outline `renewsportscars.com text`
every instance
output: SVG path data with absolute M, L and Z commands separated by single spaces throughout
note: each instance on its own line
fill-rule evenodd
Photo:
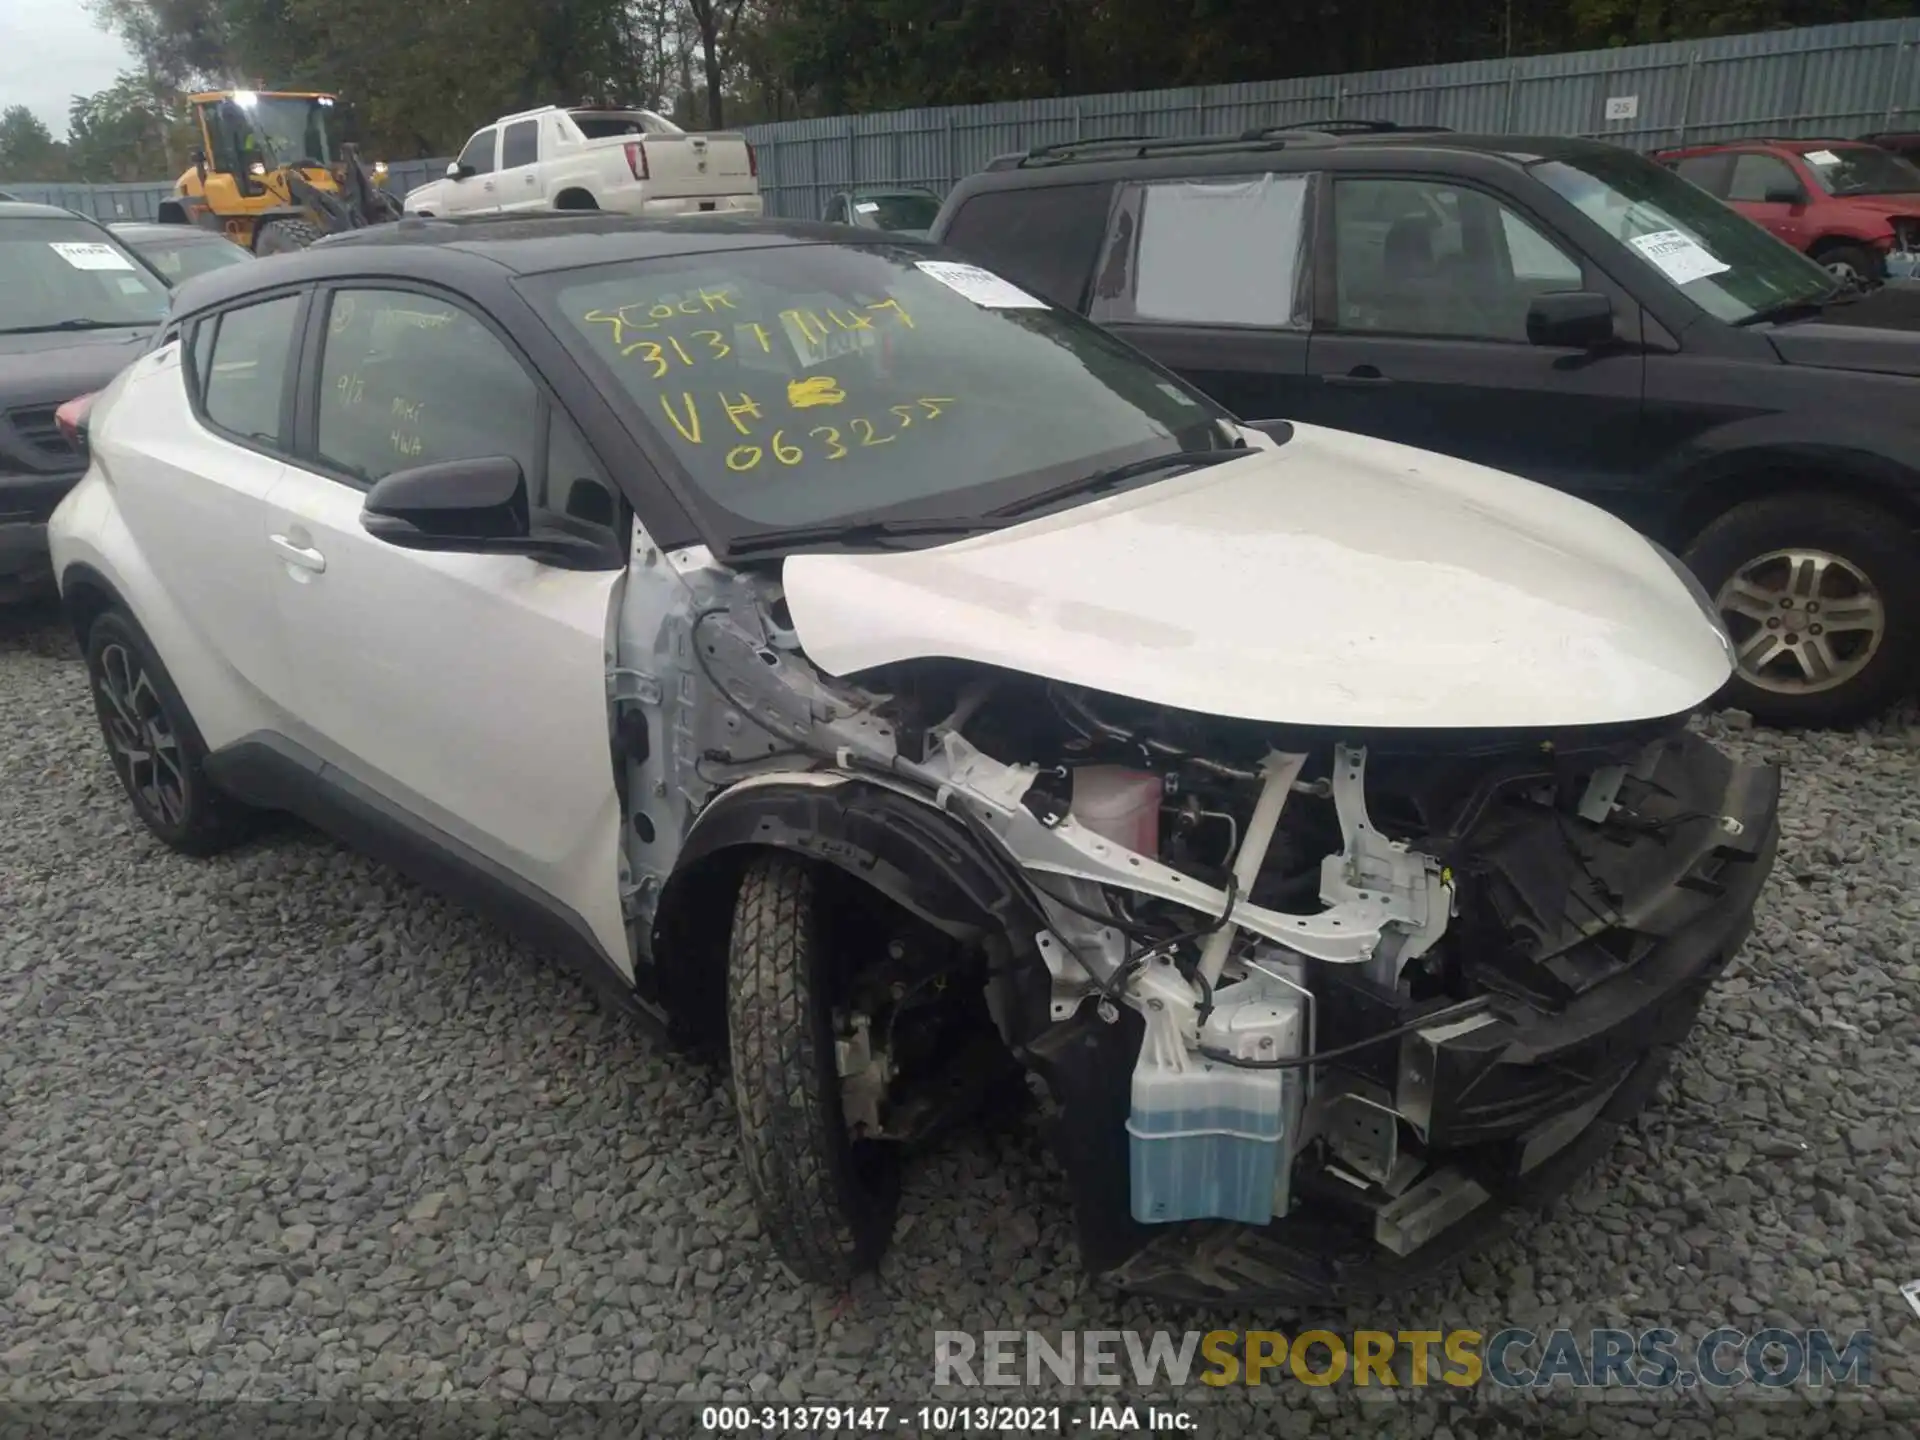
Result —
M 1871 1334 L 1857 1330 L 1840 1337 L 1821 1329 L 1802 1331 L 1769 1328 L 1750 1333 L 1724 1327 L 1693 1338 L 1663 1327 L 1636 1332 L 1620 1329 L 1534 1331 L 1511 1327 L 1491 1333 L 1474 1330 L 1178 1332 L 1095 1331 L 1050 1333 L 1029 1331 L 935 1331 L 933 1382 L 936 1386 L 1123 1386 L 1179 1388 L 1195 1383 L 1215 1387 L 1281 1384 L 1470 1388 L 1485 1383 L 1512 1389 L 1569 1386 L 1603 1388 L 1865 1386 L 1871 1384 Z

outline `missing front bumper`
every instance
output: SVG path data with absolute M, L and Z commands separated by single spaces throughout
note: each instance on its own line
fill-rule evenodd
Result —
M 1072 1187 L 1085 1262 L 1126 1288 L 1174 1299 L 1336 1302 L 1409 1286 L 1511 1226 L 1510 1211 L 1554 1198 L 1609 1147 L 1620 1126 L 1643 1106 L 1695 1021 L 1706 992 L 1744 941 L 1777 845 L 1778 772 L 1737 763 L 1691 735 L 1669 743 L 1669 786 L 1686 792 L 1692 824 L 1662 834 L 1657 853 L 1623 858 L 1623 867 L 1656 867 L 1663 879 L 1626 908 L 1636 943 L 1603 975 L 1579 949 L 1609 943 L 1599 931 L 1551 951 L 1560 965 L 1541 995 L 1523 993 L 1504 1006 L 1504 1018 L 1416 1033 L 1367 1080 L 1392 1094 L 1402 1122 L 1422 1152 L 1418 1178 L 1396 1168 L 1384 1145 L 1365 1167 L 1327 1151 L 1295 1157 L 1292 1212 L 1265 1227 L 1206 1221 L 1151 1226 L 1135 1223 L 1127 1209 L 1127 1087 L 1143 1029 L 1137 1014 L 1084 1008 L 1033 1043 L 1028 1058 L 1049 1084 L 1057 1109 L 1055 1142 Z

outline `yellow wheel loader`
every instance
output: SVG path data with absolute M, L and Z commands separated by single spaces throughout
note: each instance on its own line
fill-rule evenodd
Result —
M 401 204 L 384 190 L 385 163 L 368 167 L 345 137 L 344 108 L 333 94 L 235 90 L 196 94 L 190 97 L 201 136 L 190 168 L 177 180 L 173 196 L 159 205 L 158 220 L 210 228 L 262 256 L 300 249 L 329 234 L 399 219 Z

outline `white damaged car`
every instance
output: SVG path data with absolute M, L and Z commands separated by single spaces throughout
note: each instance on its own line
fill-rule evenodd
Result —
M 390 226 L 183 286 L 158 341 L 92 407 L 89 470 L 51 522 L 52 553 L 115 766 L 142 821 L 175 849 L 211 855 L 264 809 L 289 810 L 524 925 L 635 1008 L 730 1056 L 746 1165 L 777 1253 L 803 1277 L 839 1283 L 882 1253 L 906 1153 L 981 1106 L 1043 1097 L 1090 1268 L 1138 1289 L 1187 1298 L 1331 1298 L 1399 1286 L 1572 1180 L 1647 1097 L 1748 926 L 1777 841 L 1778 774 L 1732 761 L 1685 727 L 1731 673 L 1728 637 L 1686 572 L 1622 523 L 1550 489 L 1394 444 L 1276 422 L 1247 426 L 1115 339 L 926 244 L 805 224 L 581 217 Z

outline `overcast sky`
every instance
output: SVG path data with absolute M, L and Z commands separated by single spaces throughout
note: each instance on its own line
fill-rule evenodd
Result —
M 98 27 L 81 0 L 0 0 L 0 109 L 23 103 L 41 118 L 57 138 L 65 136 L 70 99 L 77 94 L 90 94 L 111 84 L 121 70 L 132 67 L 132 59 L 121 42 Z

